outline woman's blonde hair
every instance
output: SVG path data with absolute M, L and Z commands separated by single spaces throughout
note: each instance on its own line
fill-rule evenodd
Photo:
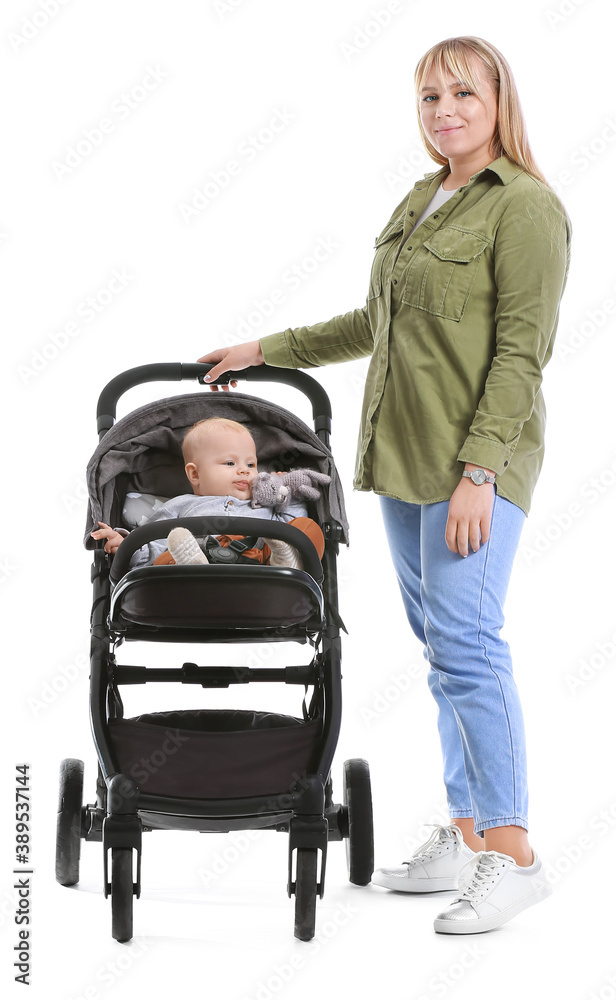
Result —
M 535 161 L 530 148 L 518 93 L 511 69 L 502 54 L 492 45 L 478 36 L 461 36 L 447 39 L 434 45 L 420 60 L 415 71 L 415 87 L 420 131 L 425 148 L 432 159 L 442 165 L 447 165 L 448 159 L 435 148 L 426 136 L 421 123 L 419 95 L 430 72 L 435 68 L 444 82 L 447 73 L 469 87 L 481 100 L 481 82 L 474 71 L 473 54 L 479 58 L 493 87 L 497 100 L 497 121 L 493 144 L 494 159 L 505 155 L 529 174 L 544 183 L 548 183 Z

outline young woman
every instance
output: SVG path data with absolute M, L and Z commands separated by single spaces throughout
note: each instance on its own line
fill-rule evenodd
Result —
M 415 76 L 419 122 L 426 150 L 442 168 L 420 180 L 396 208 L 377 241 L 366 306 L 316 325 L 291 329 L 254 342 L 211 352 L 199 360 L 215 364 L 209 378 L 257 364 L 306 368 L 372 355 L 366 384 L 354 487 L 379 493 L 390 548 L 408 619 L 429 664 L 428 684 L 436 702 L 451 825 L 436 827 L 428 842 L 399 868 L 379 869 L 372 878 L 378 886 L 410 892 L 459 890 L 433 924 L 438 933 L 473 933 L 495 928 L 552 892 L 540 860 L 528 841 L 528 802 L 524 725 L 508 644 L 500 637 L 505 597 L 518 542 L 543 460 L 545 412 L 541 390 L 542 370 L 550 358 L 569 264 L 570 226 L 566 213 L 533 161 L 511 70 L 500 52 L 481 38 L 460 36 L 435 45 L 420 59 Z

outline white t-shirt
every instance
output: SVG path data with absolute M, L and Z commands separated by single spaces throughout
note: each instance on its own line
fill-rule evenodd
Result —
M 456 193 L 458 189 L 450 190 L 444 190 L 441 184 L 435 194 L 418 219 L 411 233 L 431 214 L 434 214 L 448 199 Z

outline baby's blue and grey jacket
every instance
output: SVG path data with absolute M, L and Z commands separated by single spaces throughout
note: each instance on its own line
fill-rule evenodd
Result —
M 261 507 L 252 507 L 250 499 L 243 500 L 232 496 L 197 496 L 189 494 L 170 499 L 149 518 L 148 523 L 173 518 L 197 516 L 231 516 L 252 517 L 280 521 L 287 523 L 297 517 L 307 516 L 307 510 L 304 504 L 293 499 L 282 513 L 271 508 Z M 136 551 L 131 558 L 130 567 L 135 568 L 151 564 L 167 547 L 166 537 L 146 544 Z M 204 544 L 206 538 L 198 538 L 199 543 Z M 256 547 L 262 547 L 261 539 Z

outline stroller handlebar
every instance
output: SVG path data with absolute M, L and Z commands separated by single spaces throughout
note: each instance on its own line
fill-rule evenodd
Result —
M 110 573 L 111 584 L 115 585 L 129 570 L 130 559 L 134 552 L 148 542 L 158 539 L 166 538 L 173 527 L 186 527 L 197 536 L 228 534 L 278 538 L 294 546 L 300 554 L 305 569 L 319 584 L 323 579 L 323 568 L 317 550 L 306 534 L 287 522 L 258 518 L 210 516 L 193 517 L 166 519 L 148 523 L 132 530 L 122 543 L 112 561 Z
M 97 428 L 100 440 L 115 422 L 118 399 L 130 388 L 153 381 L 171 381 L 196 380 L 202 384 L 204 377 L 215 365 L 192 363 L 155 363 L 132 368 L 118 375 L 107 384 L 99 396 L 97 411 Z M 208 385 L 226 385 L 232 380 L 261 381 L 278 382 L 292 386 L 306 395 L 312 404 L 315 432 L 327 443 L 331 428 L 331 405 L 328 395 L 320 383 L 302 371 L 274 367 L 265 364 L 233 372 L 227 372 Z

